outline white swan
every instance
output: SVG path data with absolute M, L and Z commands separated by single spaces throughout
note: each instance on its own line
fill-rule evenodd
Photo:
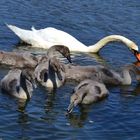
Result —
M 7 25 L 20 39 L 27 43 L 32 45 L 32 47 L 35 47 L 47 49 L 54 45 L 63 45 L 67 46 L 70 50 L 70 51 L 83 52 L 90 52 L 97 53 L 103 47 L 108 43 L 114 41 L 119 41 L 123 43 L 131 50 L 139 51 L 138 50 L 138 46 L 132 41 L 123 36 L 119 35 L 112 35 L 105 37 L 93 45 L 87 46 L 82 43 L 74 37 L 67 33 L 63 31 L 56 29 L 57 28 L 48 27 L 44 29 L 37 30 L 33 27 L 32 26 L 31 30 L 25 30 L 15 26 L 11 25 Z

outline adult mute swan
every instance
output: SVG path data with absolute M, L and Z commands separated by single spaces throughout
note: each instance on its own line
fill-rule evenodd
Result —
M 99 82 L 87 79 L 83 81 L 78 84 L 78 86 L 76 86 L 71 97 L 69 106 L 67 110 L 68 113 L 71 113 L 73 109 L 73 108 L 79 104 L 90 104 L 101 100 L 102 99 L 103 99 L 109 95 L 109 92 L 104 84 Z
M 11 70 L 10 70 L 6 76 L 1 80 L 1 89 L 10 95 L 16 97 L 20 99 L 30 99 L 32 95 L 33 89 L 33 85 L 35 85 L 35 77 L 33 71 L 31 71 L 28 69 L 21 70 L 19 69 L 13 69 Z
M 33 27 L 32 26 L 31 30 L 25 30 L 15 26 L 11 25 L 7 25 L 21 40 L 29 44 L 33 47 L 35 47 L 47 49 L 54 45 L 63 45 L 67 46 L 70 50 L 70 51 L 83 52 L 91 52 L 96 53 L 109 42 L 118 41 L 124 43 L 133 53 L 133 50 L 137 52 L 138 51 L 138 47 L 134 42 L 123 36 L 119 35 L 112 35 L 105 37 L 93 45 L 87 46 L 82 43 L 74 37 L 71 35 L 63 31 L 56 29 L 57 28 L 48 27 L 44 29 L 41 29 L 37 30 Z

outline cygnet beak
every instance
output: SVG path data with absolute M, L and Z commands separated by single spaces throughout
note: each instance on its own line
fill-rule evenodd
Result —
M 71 63 L 72 63 L 70 55 L 68 55 L 67 58 L 67 60 Z
M 74 102 L 73 102 L 71 103 L 70 103 L 69 107 L 68 105 L 67 113 L 71 113 L 74 107 Z

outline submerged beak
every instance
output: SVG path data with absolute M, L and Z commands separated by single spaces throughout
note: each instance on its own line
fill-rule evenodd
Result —
M 36 88 L 37 88 L 36 80 L 33 78 L 34 79 L 30 79 L 32 80 L 30 81 L 35 89 Z
M 37 85 L 35 80 L 34 79 L 33 84 L 34 88 L 37 88 Z
M 70 55 L 68 55 L 67 58 L 67 60 L 71 63 L 72 63 Z
M 74 107 L 74 102 L 73 102 L 68 106 L 67 113 L 71 113 Z
M 136 50 L 132 49 L 133 52 L 138 61 L 140 61 L 140 53 Z

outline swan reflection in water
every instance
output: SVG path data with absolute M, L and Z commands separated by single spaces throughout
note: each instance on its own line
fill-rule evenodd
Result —
M 27 104 L 30 102 L 26 100 L 18 100 L 18 111 L 19 111 L 18 115 L 17 122 L 20 127 L 20 132 L 18 131 L 19 133 L 19 137 L 17 138 L 22 139 L 28 139 L 27 129 L 29 129 L 29 125 L 28 125 L 30 122 L 30 118 L 27 111 L 26 113 L 25 110 L 27 106 Z
M 25 112 L 25 110 L 29 102 L 29 100 L 17 99 L 18 109 L 16 109 L 20 112 Z
M 69 114 L 66 115 L 67 118 L 71 126 L 81 128 L 79 127 L 83 127 L 87 120 L 89 115 L 88 115 L 90 111 L 93 106 L 94 105 L 80 105 L 79 107 L 79 111 L 80 113 L 73 112 Z
M 55 92 L 53 91 L 52 93 L 52 91 L 48 93 L 46 98 L 45 103 L 44 110 L 45 108 L 45 113 L 48 113 L 52 111 L 53 109 L 55 98 Z
M 125 97 L 131 97 L 129 98 L 133 97 L 138 96 L 140 95 L 140 83 L 139 83 L 135 85 L 125 86 L 120 87 L 120 95 L 124 96 Z

